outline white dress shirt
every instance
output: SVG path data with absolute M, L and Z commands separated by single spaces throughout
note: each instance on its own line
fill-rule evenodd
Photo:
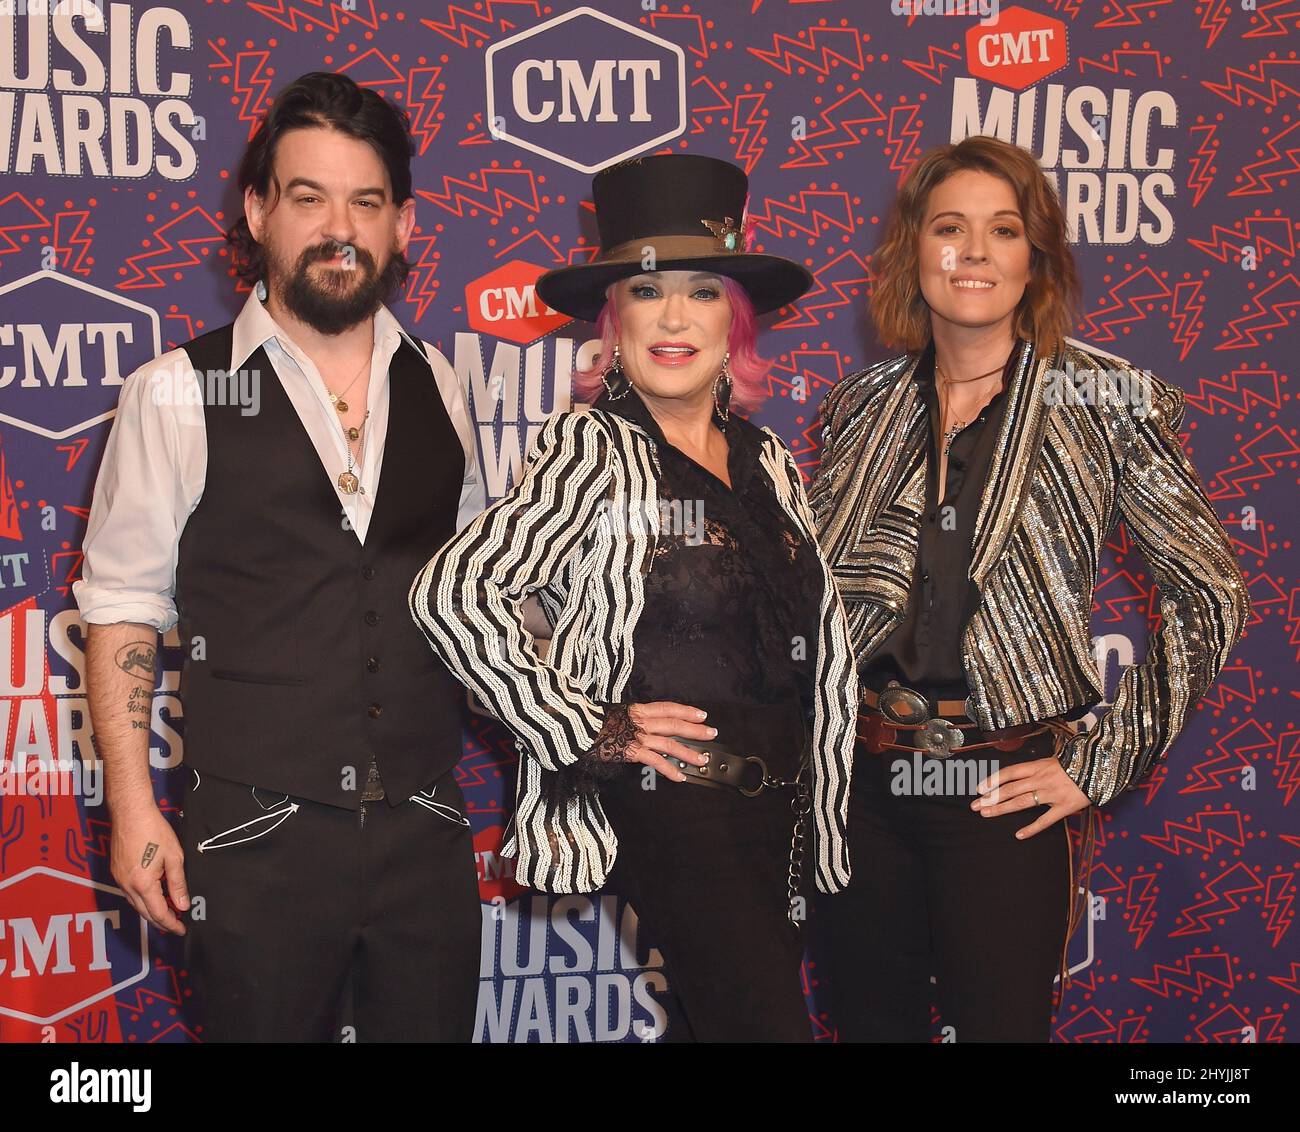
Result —
M 206 431 L 201 386 L 184 350 L 178 347 L 141 366 L 126 378 L 96 482 L 83 549 L 82 577 L 72 587 L 83 620 L 88 623 L 139 622 L 165 632 L 177 622 L 174 594 L 178 544 L 186 522 L 203 495 L 207 461 Z M 403 337 L 431 358 L 429 344 L 411 340 L 390 311 L 382 305 L 374 316 L 374 339 L 361 468 L 354 468 L 363 490 L 350 496 L 337 487 L 338 475 L 348 468 L 348 452 L 337 410 L 314 363 L 288 337 L 253 293 L 234 323 L 230 372 L 234 375 L 261 346 L 314 446 L 358 541 L 364 543 L 380 479 L 388 423 L 389 365 Z M 432 366 L 441 399 L 466 453 L 456 524 L 458 532 L 487 505 L 485 491 L 477 466 L 474 431 L 461 385 L 448 365 Z

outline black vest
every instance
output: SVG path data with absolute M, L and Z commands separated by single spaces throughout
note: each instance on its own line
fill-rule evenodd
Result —
M 398 804 L 451 769 L 460 760 L 463 689 L 432 651 L 409 612 L 408 591 L 416 574 L 453 534 L 464 473 L 464 449 L 444 407 L 427 359 L 403 338 L 389 368 L 389 419 L 376 502 L 363 546 L 347 522 L 333 476 L 328 474 L 262 347 L 242 367 L 260 373 L 260 412 L 245 416 L 238 405 L 205 404 L 207 467 L 203 493 L 179 540 L 175 595 L 184 657 L 180 686 L 185 715 L 185 761 L 202 772 L 356 810 L 373 752 L 391 805 Z M 229 370 L 234 326 L 225 326 L 183 345 L 196 372 Z

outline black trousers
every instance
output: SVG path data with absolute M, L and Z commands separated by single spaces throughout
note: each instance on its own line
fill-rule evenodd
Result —
M 316 803 L 193 771 L 181 815 L 180 834 L 192 903 L 183 957 L 198 995 L 204 1041 L 471 1041 L 477 995 L 481 918 L 471 832 L 453 814 L 463 814 L 464 803 L 452 772 L 412 800 L 364 802 L 358 811 Z M 340 1033 L 349 982 L 353 1033 Z
M 842 1042 L 930 1042 L 932 1005 L 937 999 L 940 1025 L 957 1042 L 1049 1042 L 1054 979 L 1065 942 L 1071 883 L 1068 832 L 1062 821 L 1021 842 L 1013 834 L 1048 809 L 1044 805 L 989 819 L 969 809 L 974 793 L 935 795 L 895 793 L 896 787 L 913 779 L 898 774 L 896 759 L 915 765 L 903 752 L 869 753 L 859 743 L 854 765 L 848 834 L 854 876 L 847 890 L 834 896 L 816 895 L 816 949 L 830 968 L 832 1016 Z M 967 756 L 995 759 L 1003 766 L 1052 754 L 1055 741 L 1050 731 L 1011 753 L 988 749 Z
M 639 770 L 601 788 L 601 800 L 619 841 L 618 856 L 606 888 L 626 897 L 635 909 L 646 941 L 661 950 L 669 985 L 686 1020 L 686 1033 L 670 1028 L 667 1041 L 726 1042 L 811 1042 L 811 1025 L 800 979 L 804 932 L 788 919 L 787 872 L 794 817 L 788 788 L 747 798 L 734 791 L 659 780 L 654 790 L 642 790 Z

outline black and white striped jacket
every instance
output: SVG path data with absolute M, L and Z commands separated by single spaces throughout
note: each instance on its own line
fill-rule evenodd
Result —
M 974 717 L 986 730 L 1050 718 L 1095 705 L 1104 697 L 1089 630 L 1099 555 L 1121 517 L 1158 584 L 1160 625 L 1150 638 L 1145 662 L 1124 669 L 1112 705 L 1096 726 L 1071 738 L 1060 755 L 1063 767 L 1094 804 L 1102 804 L 1144 779 L 1168 750 L 1242 634 L 1250 606 L 1231 544 L 1178 440 L 1185 394 L 1121 358 L 1070 338 L 1056 358 L 1024 350 L 1009 383 L 1007 406 L 975 527 L 970 572 L 981 599 L 966 628 L 961 646 Z M 905 615 L 925 501 L 929 413 L 914 374 L 919 355 L 901 355 L 841 379 L 822 402 L 823 447 L 820 470 L 809 492 L 823 547 L 848 610 L 859 665 L 869 657 Z M 1085 375 L 1110 375 L 1109 397 L 1101 395 L 1102 381 Z M 1083 396 L 1066 397 L 1066 380 Z
M 503 853 L 517 857 L 516 880 L 540 890 L 565 893 L 594 891 L 603 885 L 616 857 L 617 840 L 597 797 L 568 797 L 558 789 L 559 770 L 595 746 L 608 706 L 619 701 L 633 668 L 633 633 L 644 604 L 644 576 L 650 571 L 657 537 L 659 468 L 655 442 L 638 424 L 614 413 L 595 409 L 555 413 L 545 422 L 513 491 L 483 512 L 447 544 L 416 577 L 409 596 L 412 614 L 434 650 L 488 710 L 514 733 L 520 758 L 516 811 Z M 784 441 L 766 427 L 760 460 L 781 505 L 817 552 L 824 578 L 816 643 L 811 780 L 816 885 L 824 892 L 838 892 L 848 883 L 850 872 L 845 830 L 858 697 L 856 672 L 844 607 L 820 550 L 801 475 Z M 554 629 L 546 659 L 540 658 L 522 621 L 520 603 L 535 591 Z

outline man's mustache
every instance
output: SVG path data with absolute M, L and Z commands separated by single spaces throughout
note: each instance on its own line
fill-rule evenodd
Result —
M 370 265 L 373 259 L 365 249 L 354 245 L 334 245 L 317 248 L 308 254 L 307 263 L 331 259 L 338 255 L 346 254 L 350 250 L 354 253 L 356 262 Z

